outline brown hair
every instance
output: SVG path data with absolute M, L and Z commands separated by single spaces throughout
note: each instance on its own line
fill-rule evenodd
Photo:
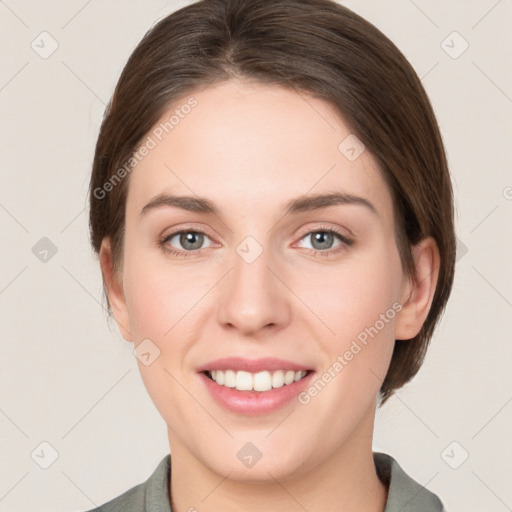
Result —
M 111 239 L 115 269 L 121 266 L 126 199 L 129 177 L 126 165 L 145 136 L 170 106 L 183 97 L 207 86 L 237 77 L 305 92 L 331 103 L 375 158 L 393 196 L 397 244 L 405 274 L 410 276 L 413 269 L 411 246 L 430 235 L 437 241 L 441 257 L 438 282 L 430 311 L 418 335 L 410 341 L 396 341 L 390 367 L 381 387 L 381 404 L 415 375 L 422 364 L 431 336 L 448 300 L 454 276 L 455 252 L 452 188 L 443 143 L 432 107 L 417 74 L 396 46 L 374 26 L 347 8 L 329 0 L 202 0 L 181 9 L 162 19 L 147 32 L 126 63 L 104 116 L 96 146 L 90 184 L 90 229 L 92 246 L 97 253 L 105 236 Z

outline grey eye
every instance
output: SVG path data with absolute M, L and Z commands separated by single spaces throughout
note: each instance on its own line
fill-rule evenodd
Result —
M 208 237 L 204 234 L 196 231 L 183 231 L 176 233 L 169 238 L 167 243 L 176 248 L 182 251 L 182 248 L 187 251 L 191 251 L 201 249 L 204 242 Z M 178 237 L 179 245 L 182 247 L 177 247 L 172 244 L 172 240 Z
M 310 233 L 309 233 L 303 237 L 303 240 L 311 239 L 311 247 L 307 247 L 316 250 L 324 250 L 333 248 L 334 239 L 339 237 L 338 235 L 332 232 L 326 231 L 315 231 Z

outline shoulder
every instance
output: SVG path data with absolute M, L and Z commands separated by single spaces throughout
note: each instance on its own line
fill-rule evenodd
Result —
M 388 498 L 386 504 L 385 512 L 447 512 L 446 511 L 439 497 L 424 486 L 418 483 L 405 472 L 394 458 L 387 454 L 378 452 L 373 452 L 376 469 L 380 479 L 388 485 Z
M 141 512 L 145 510 L 144 505 L 145 489 L 146 483 L 144 482 L 131 488 L 122 494 L 116 497 L 96 508 L 92 509 L 86 512 Z
M 120 495 L 97 507 L 86 512 L 142 512 L 156 510 L 163 512 L 171 512 L 170 507 L 168 486 L 170 466 L 170 454 L 167 454 L 160 462 L 155 470 L 147 480 L 129 489 Z

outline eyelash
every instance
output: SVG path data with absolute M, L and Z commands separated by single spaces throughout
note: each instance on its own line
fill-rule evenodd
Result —
M 328 257 L 334 255 L 343 250 L 347 247 L 353 246 L 354 240 L 350 238 L 333 228 L 319 227 L 319 228 L 301 233 L 300 239 L 315 233 L 327 233 L 336 235 L 342 243 L 337 248 L 322 251 L 313 249 L 305 249 L 308 254 L 315 256 L 319 256 Z M 162 238 L 159 242 L 159 246 L 167 253 L 181 257 L 187 257 L 196 255 L 201 249 L 189 251 L 183 251 L 171 248 L 166 243 L 176 235 L 184 233 L 200 233 L 209 237 L 209 234 L 204 230 L 200 228 L 195 228 L 193 229 L 182 229 L 169 234 Z

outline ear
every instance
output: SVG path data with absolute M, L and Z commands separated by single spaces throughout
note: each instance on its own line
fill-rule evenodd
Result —
M 102 242 L 99 254 L 99 258 L 103 279 L 104 285 L 106 289 L 109 302 L 112 312 L 122 336 L 127 341 L 133 341 L 130 326 L 129 314 L 124 294 L 122 283 L 122 278 L 114 272 L 113 258 L 110 240 L 105 237 Z
M 395 329 L 395 340 L 408 340 L 414 338 L 420 330 L 429 312 L 436 288 L 439 272 L 440 258 L 438 246 L 433 237 L 427 237 L 412 248 L 415 269 L 412 277 L 405 282 L 400 301 L 402 308 L 396 318 Z

